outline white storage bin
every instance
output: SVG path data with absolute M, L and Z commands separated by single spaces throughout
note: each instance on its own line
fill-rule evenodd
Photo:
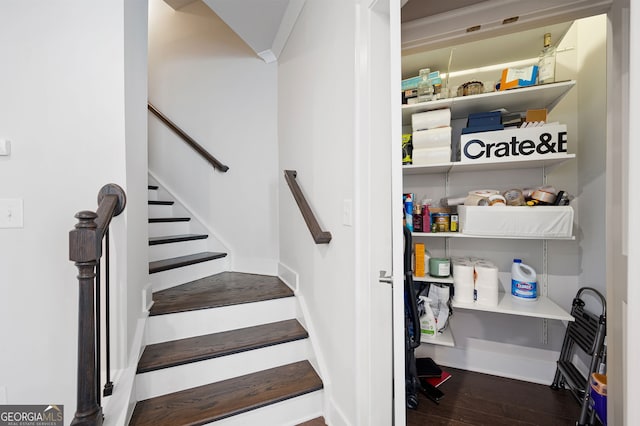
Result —
M 572 206 L 458 206 L 460 233 L 467 235 L 494 237 L 548 238 L 571 238 L 573 229 L 573 211 Z

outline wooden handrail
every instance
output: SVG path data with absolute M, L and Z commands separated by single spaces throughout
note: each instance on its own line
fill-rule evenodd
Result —
M 148 108 L 151 112 L 171 129 L 215 168 L 225 173 L 229 168 L 229 167 L 223 164 L 179 127 L 163 114 L 154 106 L 150 103 L 148 103 Z
M 332 236 L 330 232 L 322 231 L 322 230 L 301 189 L 296 180 L 297 174 L 296 170 L 285 170 L 285 179 L 290 189 L 307 225 L 316 244 L 328 244 L 331 240 Z
M 69 232 L 69 259 L 74 262 L 79 271 L 78 275 L 79 291 L 77 381 L 77 409 L 71 425 L 102 425 L 103 421 L 102 409 L 98 401 L 98 370 L 96 350 L 96 305 L 95 301 L 96 283 L 96 270 L 102 255 L 102 240 L 106 233 L 112 218 L 118 215 L 123 211 L 126 204 L 126 197 L 123 189 L 114 184 L 108 184 L 101 189 L 98 196 L 98 208 L 96 212 L 90 211 L 79 211 L 75 216 L 78 220 L 74 230 Z

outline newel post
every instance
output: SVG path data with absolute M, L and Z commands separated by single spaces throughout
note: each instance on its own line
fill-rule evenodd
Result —
M 71 425 L 101 426 L 103 422 L 102 408 L 97 403 L 96 385 L 97 381 L 96 350 L 95 310 L 94 301 L 96 266 L 100 256 L 101 240 L 95 220 L 98 214 L 90 211 L 82 211 L 74 215 L 79 221 L 69 235 L 69 259 L 74 262 L 78 269 L 79 297 L 77 396 L 77 406 L 75 415 Z

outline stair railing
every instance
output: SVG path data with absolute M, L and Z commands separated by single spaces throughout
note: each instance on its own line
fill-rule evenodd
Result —
M 284 172 L 286 181 L 296 201 L 311 234 L 316 244 L 328 244 L 331 240 L 332 236 L 330 232 L 323 231 L 320 226 L 300 187 L 296 181 L 297 171 L 293 170 L 285 170 Z
M 107 184 L 100 189 L 98 196 L 98 211 L 80 211 L 74 216 L 79 220 L 69 235 L 69 259 L 74 262 L 78 270 L 79 295 L 77 381 L 77 409 L 71 425 L 102 425 L 103 419 L 100 396 L 101 337 L 100 282 L 100 260 L 102 256 L 103 240 L 106 240 L 106 263 L 105 268 L 107 279 L 105 286 L 106 293 L 105 336 L 106 348 L 105 352 L 107 369 L 104 396 L 110 395 L 113 387 L 110 377 L 109 294 L 108 228 L 113 217 L 118 215 L 125 209 L 126 197 L 124 190 L 116 184 Z
M 150 103 L 148 103 L 148 110 L 150 111 L 180 137 L 216 169 L 225 172 L 230 168 L 217 159 L 179 127 Z

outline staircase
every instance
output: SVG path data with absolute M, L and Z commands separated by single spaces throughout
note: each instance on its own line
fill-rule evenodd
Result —
M 225 252 L 193 223 L 187 212 L 168 199 L 169 195 L 157 186 L 149 185 L 149 207 L 149 268 L 154 290 L 145 336 L 146 345 L 138 364 L 135 386 L 136 403 L 129 425 L 197 425 L 213 423 L 217 425 L 322 425 L 323 387 L 322 381 L 309 361 L 312 351 L 307 332 L 297 319 L 297 301 L 291 289 L 276 277 L 228 271 Z

